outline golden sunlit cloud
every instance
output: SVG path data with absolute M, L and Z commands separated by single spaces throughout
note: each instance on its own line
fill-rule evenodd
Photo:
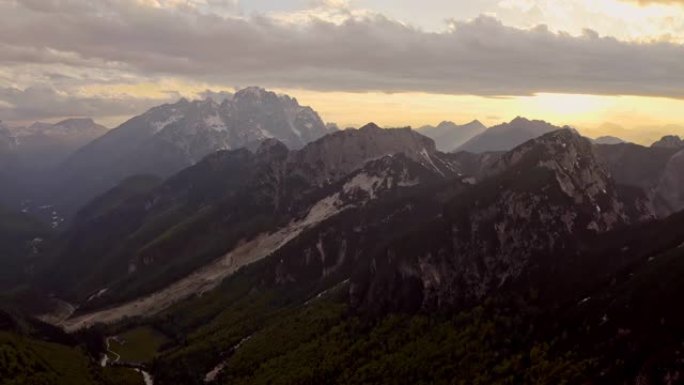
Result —
M 683 1 L 657 1 L 617 0 L 504 0 L 498 3 L 499 10 L 492 12 L 508 24 L 526 28 L 532 28 L 540 24 L 544 24 L 554 31 L 563 31 L 580 36 L 586 28 L 596 31 L 602 36 L 610 36 L 627 41 L 638 41 L 642 42 L 657 41 L 684 42 L 684 25 L 679 21 L 684 15 L 684 8 L 679 6 Z
M 136 98 L 165 100 L 175 96 L 192 98 L 197 97 L 198 93 L 211 88 L 208 84 L 198 83 L 191 83 L 173 79 L 164 79 L 154 82 L 129 83 L 109 84 L 99 84 L 83 85 L 76 90 L 79 96 L 109 98 L 114 98 L 126 96 Z

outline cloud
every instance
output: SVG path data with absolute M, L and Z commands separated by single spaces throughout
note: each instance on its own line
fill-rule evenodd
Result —
M 102 72 L 126 73 L 132 78 L 172 77 L 210 84 L 237 84 L 314 90 L 403 92 L 408 91 L 491 96 L 528 95 L 540 92 L 575 93 L 610 95 L 640 95 L 684 98 L 684 45 L 663 42 L 643 43 L 620 41 L 589 30 L 580 36 L 554 32 L 543 26 L 527 30 L 506 26 L 495 18 L 483 16 L 469 21 L 450 21 L 449 28 L 439 32 L 427 32 L 375 13 L 352 13 L 343 2 L 334 1 L 334 19 L 327 19 L 324 13 L 314 12 L 294 22 L 266 15 L 243 17 L 212 13 L 206 2 L 170 1 L 174 6 L 149 5 L 151 0 L 109 0 L 98 2 L 79 0 L 16 0 L 12 2 L 0 2 L 0 51 L 9 54 L 0 56 L 0 76 L 7 60 L 16 68 L 33 65 L 92 69 L 91 78 Z M 79 79 L 59 84 L 62 90 L 78 86 Z M 95 101 L 76 101 L 83 106 L 100 105 Z M 11 86 L 22 89 L 31 85 L 25 78 L 24 84 Z M 37 113 L 40 105 L 21 111 Z M 124 111 L 119 101 L 111 107 Z M 11 105 L 23 106 L 10 100 Z
M 96 117 L 129 116 L 140 113 L 149 108 L 164 102 L 178 99 L 180 95 L 170 94 L 168 100 L 136 98 L 124 96 L 103 98 L 98 96 L 90 96 L 67 94 L 50 87 L 43 87 L 37 86 L 23 90 L 12 88 L 0 88 L 0 117 L 6 121 L 31 121 L 43 119 L 51 119 L 63 117 L 85 116 Z
M 227 99 L 232 99 L 235 94 L 230 92 L 224 91 L 219 91 L 205 90 L 197 95 L 202 99 L 211 99 L 218 103 L 220 103 Z
M 625 1 L 641 4 L 639 5 L 652 5 L 656 4 L 665 5 L 684 5 L 684 0 L 622 0 Z

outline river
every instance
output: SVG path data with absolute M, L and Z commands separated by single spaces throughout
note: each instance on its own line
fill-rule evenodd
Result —
M 106 348 L 106 352 L 103 356 L 100 361 L 100 366 L 105 367 L 110 364 L 109 353 L 116 357 L 111 363 L 118 363 L 121 358 L 119 354 L 111 350 L 110 349 L 110 340 L 114 337 L 107 337 L 105 340 Z M 138 368 L 131 368 L 131 370 L 134 370 L 142 375 L 145 385 L 154 385 L 154 379 L 152 375 L 148 372 L 142 369 Z

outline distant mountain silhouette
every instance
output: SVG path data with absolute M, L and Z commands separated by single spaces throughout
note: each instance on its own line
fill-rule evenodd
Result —
M 476 135 L 486 130 L 486 127 L 478 119 L 466 124 L 458 125 L 449 121 L 445 121 L 436 126 L 425 126 L 418 129 L 418 132 L 431 138 L 435 141 L 437 147 L 440 151 L 451 152 L 455 150 L 461 145 Z
M 507 151 L 529 140 L 549 132 L 560 129 L 560 127 L 555 126 L 543 121 L 535 120 L 530 120 L 520 117 L 518 117 L 510 122 L 491 127 L 485 131 L 467 141 L 456 150 L 459 151 L 467 151 L 476 153 L 496 151 Z

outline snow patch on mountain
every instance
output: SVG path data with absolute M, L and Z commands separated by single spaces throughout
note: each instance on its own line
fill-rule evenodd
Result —
M 204 122 L 205 125 L 210 128 L 218 132 L 222 132 L 227 131 L 227 127 L 223 120 L 218 114 L 216 114 L 205 117 Z
M 168 126 L 179 121 L 183 118 L 183 114 L 173 114 L 175 115 L 168 116 L 166 119 L 158 121 L 154 121 L 149 124 L 154 128 L 153 132 L 155 134 L 161 131 L 167 127 Z

